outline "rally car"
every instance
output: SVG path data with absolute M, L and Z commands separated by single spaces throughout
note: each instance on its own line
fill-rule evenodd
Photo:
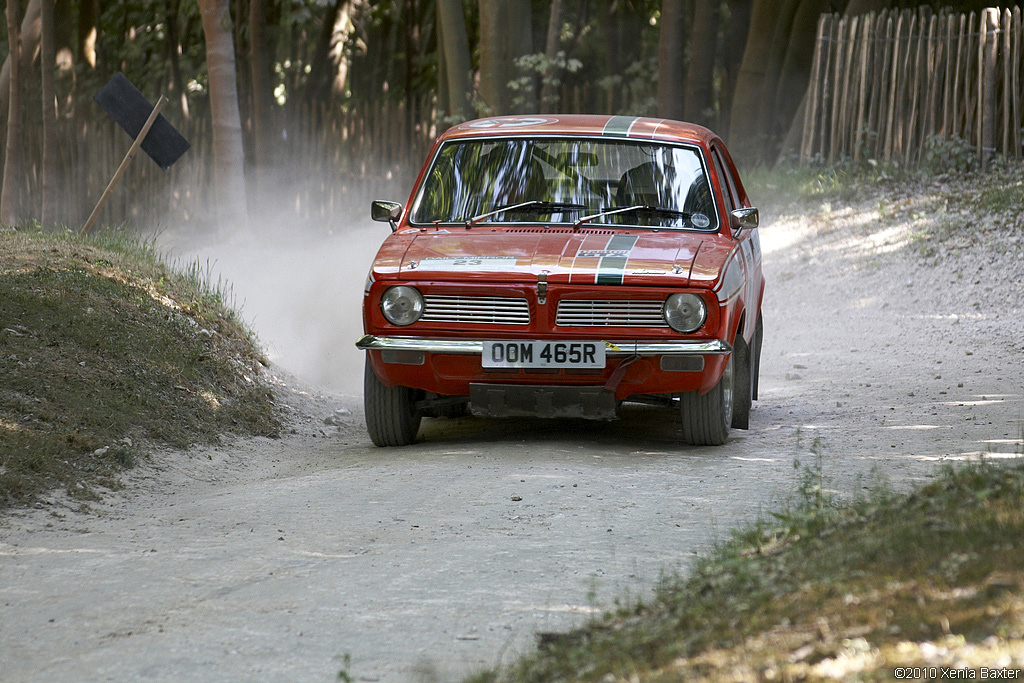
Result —
M 364 407 L 369 436 L 378 446 L 399 446 L 414 442 L 423 416 L 482 415 L 614 419 L 624 401 L 676 407 L 680 417 L 683 443 L 716 446 L 726 441 L 730 428 L 746 429 L 757 390 L 763 328 L 761 306 L 764 291 L 757 209 L 752 207 L 723 140 L 704 127 L 664 119 L 588 115 L 485 118 L 457 125 L 435 140 L 406 205 L 380 200 L 372 202 L 371 217 L 390 223 L 392 231 L 379 249 L 366 282 L 363 304 L 364 335 L 356 344 L 366 352 Z

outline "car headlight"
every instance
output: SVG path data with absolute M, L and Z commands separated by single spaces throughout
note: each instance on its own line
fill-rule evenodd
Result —
M 381 299 L 380 305 L 384 316 L 391 323 L 398 326 L 405 326 L 414 323 L 421 317 L 424 306 L 424 301 L 422 296 L 415 288 L 406 286 L 395 286 L 385 291 Z
M 696 331 L 704 324 L 707 314 L 706 306 L 702 298 L 694 294 L 686 293 L 677 293 L 669 296 L 664 305 L 663 314 L 666 321 L 672 329 L 682 333 L 691 333 Z

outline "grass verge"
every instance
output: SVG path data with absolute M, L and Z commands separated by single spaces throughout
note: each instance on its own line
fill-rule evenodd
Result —
M 263 360 L 253 337 L 216 287 L 210 287 L 195 268 L 181 272 L 168 266 L 150 243 L 114 230 L 86 239 L 71 233 L 21 230 L 0 232 L 0 507 L 27 504 L 44 492 L 60 486 L 78 499 L 96 498 L 96 486 L 114 487 L 117 472 L 132 465 L 150 443 L 182 448 L 197 442 L 214 442 L 222 432 L 275 436 L 280 428 L 270 392 L 259 379 Z
M 981 678 L 981 667 L 1020 669 L 1024 664 L 1024 507 L 1024 468 L 983 463 L 942 470 L 934 481 L 902 496 L 883 489 L 842 505 L 821 490 L 820 469 L 805 469 L 796 504 L 742 531 L 696 562 L 689 576 L 664 580 L 650 602 L 610 613 L 578 630 L 556 636 L 546 635 L 536 652 L 501 671 L 484 672 L 471 681 L 530 681 L 823 680 L 892 680 L 898 667 L 935 667 L 932 680 L 957 666 Z

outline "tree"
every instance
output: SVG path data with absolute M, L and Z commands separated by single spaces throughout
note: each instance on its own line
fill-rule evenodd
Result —
M 772 42 L 779 9 L 778 3 L 774 0 L 754 0 L 751 12 L 749 31 L 739 72 L 736 81 L 729 128 L 730 146 L 733 156 L 742 162 L 753 162 L 762 160 L 765 151 L 763 134 L 760 128 L 761 110 L 766 104 L 764 100 L 765 75 L 773 50 Z
M 41 7 L 40 0 L 29 0 L 20 23 L 20 47 L 18 51 L 20 71 L 23 79 L 30 68 L 35 54 L 39 46 L 41 21 L 40 16 Z M 0 115 L 6 116 L 9 107 L 10 81 L 12 77 L 12 61 L 9 56 L 0 69 Z M 24 1 L 20 0 L 19 4 Z
M 479 21 L 480 31 L 479 48 L 480 58 L 479 81 L 479 95 L 486 107 L 494 114 L 501 115 L 511 113 L 514 107 L 508 83 L 520 77 L 517 60 L 532 53 L 532 38 L 531 3 L 527 0 L 479 0 Z M 536 110 L 536 98 L 532 80 L 533 74 L 529 73 L 524 76 L 527 82 L 524 87 L 519 88 L 520 108 L 526 110 Z
M 19 25 L 20 0 L 8 0 L 6 15 L 9 47 L 8 110 L 6 149 L 2 190 L 0 190 L 0 223 L 11 225 L 16 223 L 21 219 L 20 194 L 21 177 L 20 172 L 22 130 L 21 129 L 21 33 Z
M 686 39 L 684 0 L 662 0 L 658 48 L 658 65 L 657 110 L 659 116 L 672 119 L 684 119 L 684 85 L 685 81 L 684 58 Z
M 41 0 L 41 88 L 43 143 L 42 176 L 42 205 L 40 221 L 43 225 L 50 225 L 55 221 L 56 185 L 55 179 L 56 169 L 56 111 L 54 85 L 55 52 L 54 0 Z
M 229 9 L 229 0 L 198 0 L 205 37 L 207 66 L 209 77 L 209 94 L 213 128 L 213 176 L 217 202 L 218 217 L 236 225 L 247 221 L 242 133 L 239 113 L 232 24 Z
M 451 116 L 463 120 L 470 119 L 470 65 L 468 41 L 464 16 L 461 0 L 437 0 L 438 27 L 445 68 L 445 80 L 448 92 L 448 110 Z
M 273 143 L 277 136 L 272 127 L 274 102 L 271 84 L 273 51 L 266 32 L 266 21 L 268 0 L 250 0 L 249 9 L 249 41 L 252 85 L 253 129 L 253 151 L 257 197 L 260 190 L 266 189 L 266 171 L 273 158 Z
M 697 2 L 689 43 L 690 53 L 685 89 L 684 106 L 684 116 L 686 120 L 708 126 L 712 125 L 714 116 L 713 83 L 720 8 L 720 2 Z
M 545 67 L 542 73 L 542 82 L 539 109 L 542 113 L 551 113 L 555 111 L 557 97 L 555 92 L 554 81 L 555 61 L 559 51 L 560 43 L 562 0 L 551 0 L 551 5 L 545 47 Z

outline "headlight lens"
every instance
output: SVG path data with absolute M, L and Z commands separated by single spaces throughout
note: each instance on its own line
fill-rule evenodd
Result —
M 670 295 L 664 305 L 663 314 L 666 321 L 672 329 L 682 333 L 692 333 L 699 329 L 705 322 L 707 313 L 706 307 L 702 298 L 694 294 L 686 293 L 678 293 Z
M 386 319 L 391 323 L 398 326 L 405 326 L 414 323 L 421 317 L 424 306 L 423 296 L 414 288 L 406 286 L 396 286 L 385 291 L 381 299 L 381 309 Z

